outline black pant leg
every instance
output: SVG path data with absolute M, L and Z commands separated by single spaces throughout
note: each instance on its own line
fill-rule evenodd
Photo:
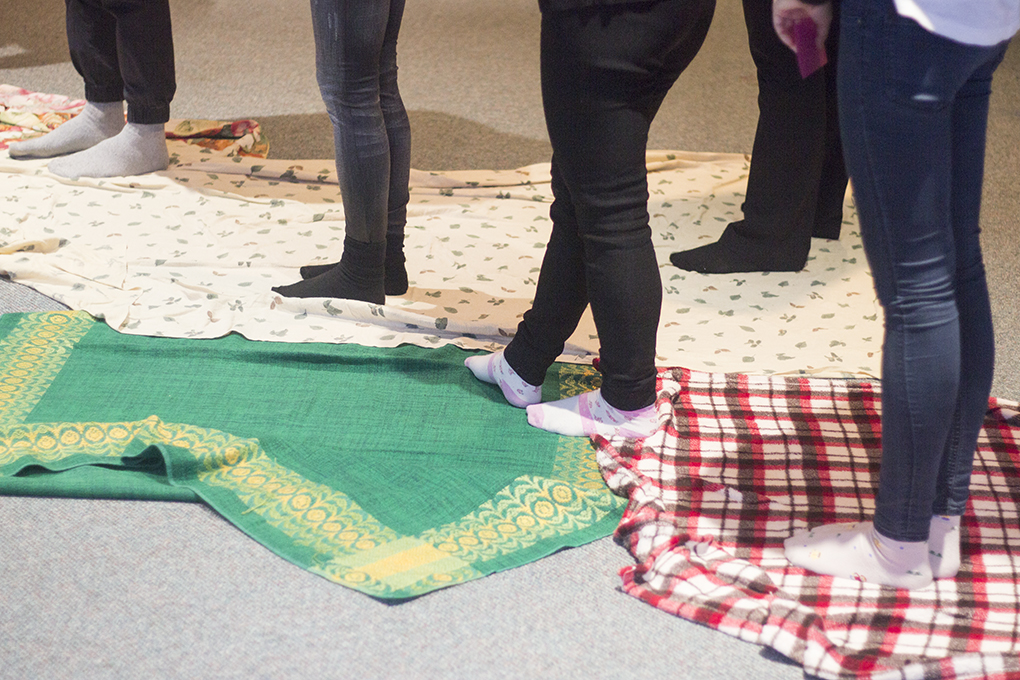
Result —
M 838 46 L 839 6 L 837 2 L 834 6 L 833 30 L 827 41 L 827 52 L 832 55 L 832 60 L 825 70 L 826 96 L 826 105 L 825 154 L 819 183 L 812 235 L 819 238 L 838 239 L 840 234 L 845 196 L 848 183 L 848 174 L 845 164 L 839 124 L 837 92 L 837 70 L 835 64 Z
M 533 307 L 506 354 L 512 368 L 527 345 L 541 344 L 528 338 L 567 338 L 578 322 L 579 285 L 585 287 L 599 335 L 604 399 L 617 408 L 632 410 L 652 404 L 655 396 L 655 345 L 662 291 L 648 220 L 645 151 L 649 126 L 666 92 L 701 47 L 714 9 L 714 0 L 665 0 L 641 5 L 543 13 L 542 64 L 543 101 L 558 174 L 562 179 L 555 201 L 569 201 L 569 209 L 551 211 L 555 228 L 545 261 L 583 262 L 583 274 L 568 274 L 544 263 Z M 577 222 L 559 239 L 556 230 L 565 228 L 563 215 Z
M 66 0 L 66 29 L 71 62 L 84 81 L 86 99 L 91 102 L 100 103 L 118 102 L 124 99 L 124 85 L 121 77 L 117 46 L 115 16 L 105 9 L 100 0 Z
M 742 0 L 751 54 L 757 69 L 759 114 L 744 206 L 744 219 L 730 227 L 728 236 L 763 250 L 783 251 L 788 258 L 807 259 L 812 233 L 837 236 L 846 184 L 846 174 L 843 166 L 835 98 L 835 60 L 838 48 L 838 30 L 832 30 L 826 45 L 830 63 L 807 78 L 801 78 L 794 53 L 779 40 L 772 24 L 771 3 L 767 0 Z
M 543 382 L 547 369 L 564 350 L 565 344 L 576 328 L 588 304 L 588 295 L 584 259 L 584 249 L 570 192 L 564 183 L 555 154 L 552 160 L 552 185 L 554 201 L 550 209 L 550 215 L 553 225 L 539 274 L 533 306 L 524 315 L 513 340 L 505 349 L 504 356 L 511 367 L 528 383 L 538 385 Z
M 169 0 L 102 0 L 105 10 L 115 18 L 115 41 L 123 89 L 123 97 L 128 103 L 127 118 L 129 122 L 143 124 L 165 123 L 170 117 L 170 105 L 176 89 L 174 55 Z

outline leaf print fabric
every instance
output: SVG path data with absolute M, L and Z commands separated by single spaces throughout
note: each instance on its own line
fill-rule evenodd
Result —
M 350 342 L 385 348 L 407 343 L 429 348 L 446 344 L 495 350 L 505 346 L 531 302 L 551 224 L 547 215 L 551 198 L 548 163 L 508 171 L 412 172 L 405 245 L 410 291 L 381 305 L 334 299 L 290 299 L 272 293 L 271 287 L 298 281 L 300 265 L 338 261 L 344 237 L 344 212 L 332 160 L 283 161 L 260 158 L 267 145 L 254 122 L 172 121 L 168 126 L 171 167 L 166 171 L 138 177 L 68 181 L 48 173 L 45 160 L 14 161 L 0 150 L 0 271 L 76 309 L 86 310 L 124 333 L 173 337 L 219 337 L 235 331 L 251 339 L 293 342 Z M 883 321 L 864 256 L 852 203 L 846 204 L 843 237 L 838 241 L 815 240 L 804 272 L 706 275 L 682 271 L 669 264 L 668 254 L 716 240 L 727 223 L 740 218 L 749 158 L 745 155 L 657 151 L 648 153 L 649 213 L 664 291 L 656 364 L 716 372 L 878 375 Z M 560 359 L 585 364 L 598 354 L 599 342 L 589 311 Z

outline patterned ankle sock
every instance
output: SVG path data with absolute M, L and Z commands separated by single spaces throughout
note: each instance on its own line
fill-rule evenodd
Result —
M 959 570 L 961 562 L 960 541 L 960 532 L 961 516 L 932 516 L 930 527 L 928 543 L 929 559 L 934 578 L 952 578 L 956 576 Z
M 21 142 L 12 143 L 9 148 L 11 158 L 21 159 L 38 158 L 49 158 L 78 152 L 92 147 L 106 139 L 116 136 L 125 127 L 123 102 L 97 103 L 88 102 L 80 113 L 47 134 Z
M 469 357 L 465 360 L 465 364 L 476 378 L 484 382 L 498 385 L 508 402 L 516 407 L 523 408 L 541 401 L 541 387 L 532 385 L 525 381 L 508 365 L 501 351 L 487 355 L 481 355 Z
M 646 438 L 658 429 L 658 415 L 654 404 L 632 411 L 624 411 L 611 406 L 602 398 L 600 389 L 562 400 L 532 405 L 527 408 L 529 423 L 535 427 L 566 436 L 590 436 L 597 434 L 607 438 L 616 435 L 632 438 Z
M 50 161 L 48 168 L 53 174 L 68 178 L 91 177 L 114 177 L 140 175 L 167 169 L 169 163 L 164 124 L 144 124 L 128 123 L 119 133 L 87 149 Z
M 892 540 L 876 532 L 871 522 L 823 525 L 808 531 L 800 532 L 785 540 L 785 555 L 792 564 L 816 573 L 909 589 L 923 588 L 931 583 L 933 578 L 929 560 L 927 542 L 905 542 Z

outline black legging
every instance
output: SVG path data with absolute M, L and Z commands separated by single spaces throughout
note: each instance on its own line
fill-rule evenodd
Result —
M 86 100 L 97 103 L 108 103 L 126 100 L 128 105 L 127 120 L 139 124 L 160 124 L 169 120 L 171 102 L 176 91 L 174 56 L 169 4 L 168 0 L 66 0 L 67 35 L 72 63 L 84 80 Z
M 533 307 L 525 315 L 504 355 L 509 364 L 527 382 L 540 385 L 549 366 L 561 352 L 589 302 L 601 343 L 602 396 L 611 406 L 628 411 L 651 405 L 655 398 L 655 346 L 662 291 L 649 225 L 645 152 L 649 126 L 668 90 L 697 53 L 707 33 L 715 7 L 715 0 L 663 0 L 542 13 L 541 62 L 544 110 L 552 148 L 552 233 L 541 269 Z

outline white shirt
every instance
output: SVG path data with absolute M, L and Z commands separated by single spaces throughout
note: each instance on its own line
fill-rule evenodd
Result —
M 965 44 L 988 46 L 996 45 L 1010 38 L 1020 30 L 1020 0 L 893 0 L 898 14 L 916 21 L 925 29 L 940 36 Z

